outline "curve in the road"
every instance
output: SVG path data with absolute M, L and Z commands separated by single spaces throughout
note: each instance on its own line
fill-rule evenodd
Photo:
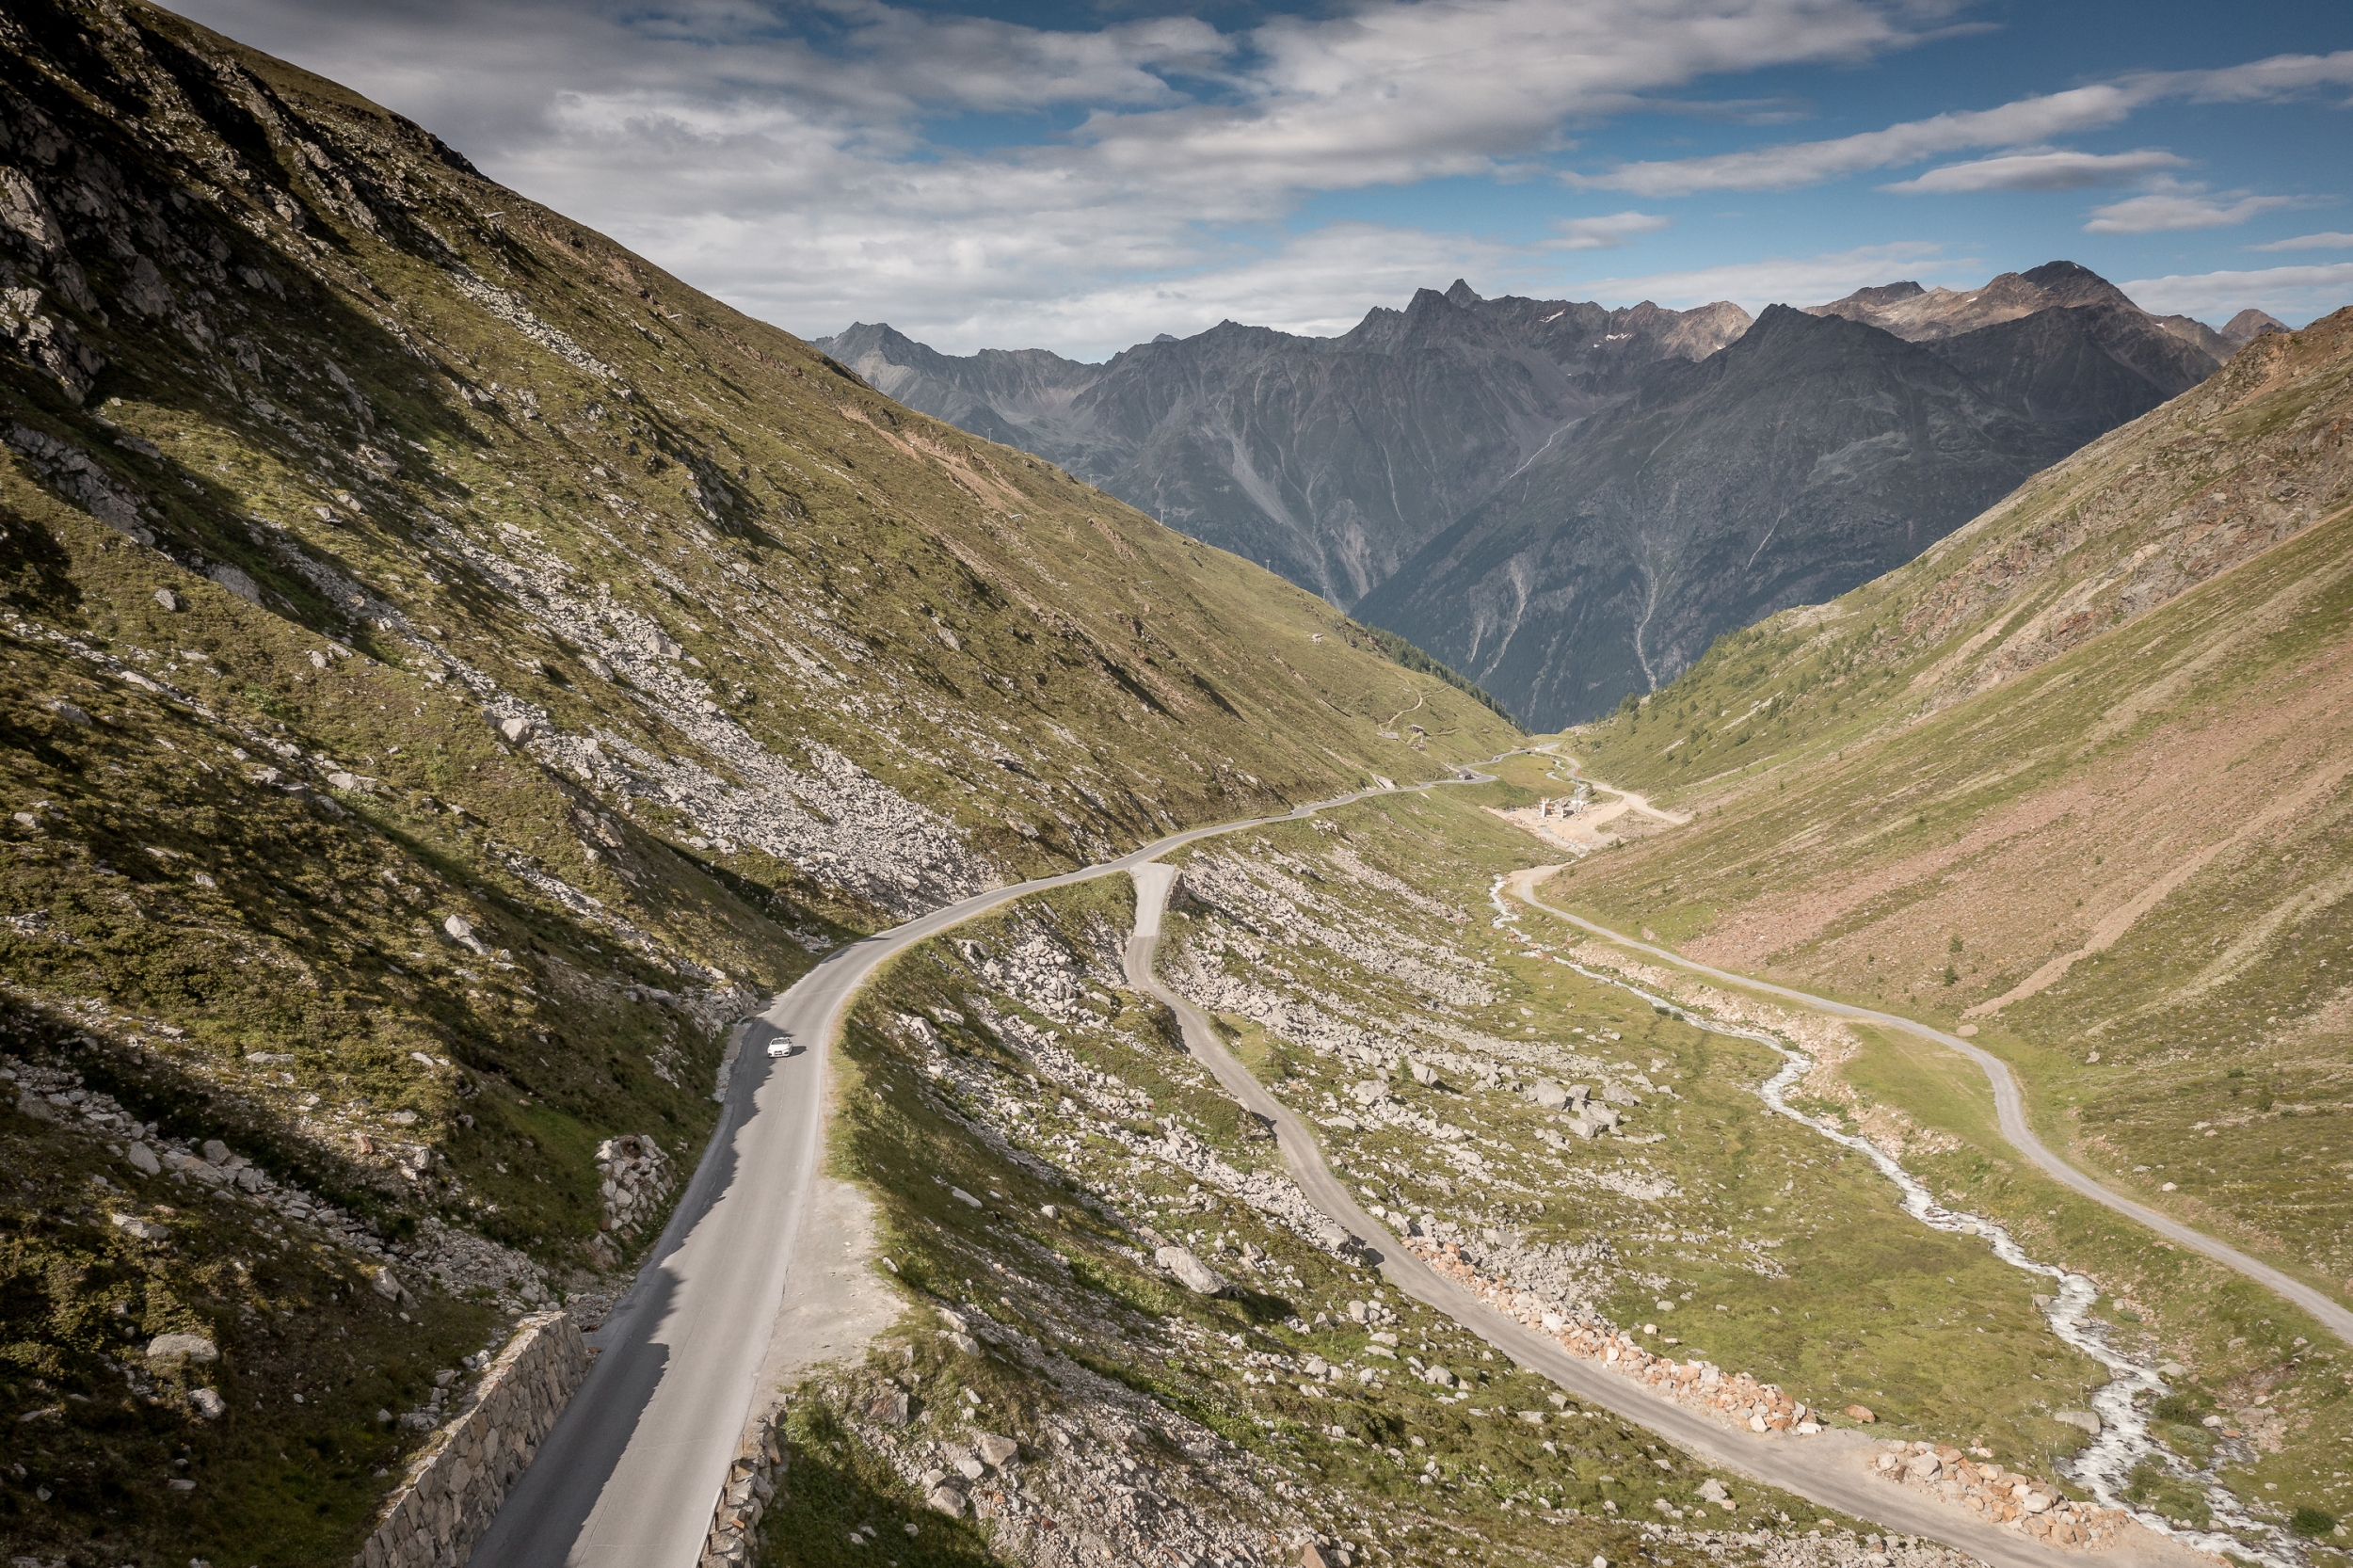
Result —
M 744 1026 L 720 1121 L 680 1204 L 626 1296 L 589 1342 L 599 1352 L 590 1371 L 477 1546 L 474 1559 L 504 1568 L 688 1568 L 697 1560 L 753 1400 L 823 1144 L 825 1072 L 834 1031 L 852 995 L 879 964 L 910 946 L 1015 899 L 1130 869 L 1191 841 L 1304 816 L 1360 799 L 1486 778 L 1475 766 L 1460 766 L 1452 779 L 1351 792 L 1278 814 L 1181 831 L 1104 863 L 979 894 L 835 951 Z M 787 1058 L 770 1059 L 765 1047 L 782 1033 L 803 1048 Z
M 1863 1457 L 1877 1448 L 1854 1433 L 1829 1429 L 1816 1437 L 1740 1433 L 1568 1352 L 1550 1337 L 1489 1308 L 1404 1248 L 1357 1203 L 1323 1160 L 1320 1146 L 1289 1110 L 1267 1092 L 1225 1047 L 1206 1016 L 1158 978 L 1152 966 L 1166 899 L 1177 872 L 1165 864 L 1142 864 L 1132 872 L 1138 889 L 1136 923 L 1124 959 L 1128 981 L 1172 1009 L 1189 1049 L 1243 1106 L 1270 1124 L 1292 1176 L 1311 1204 L 1371 1248 L 1383 1275 L 1400 1291 L 1453 1320 L 1513 1360 L 1580 1399 L 1649 1429 L 1709 1464 L 1900 1532 L 1929 1536 L 1970 1553 L 1997 1568 L 2051 1568 L 2078 1560 L 2018 1532 L 1970 1518 L 1913 1490 L 1868 1478 Z M 2153 1539 L 2143 1546 L 2152 1561 L 2183 1561 Z
M 2026 1121 L 2023 1090 L 2008 1063 L 1960 1036 L 1897 1015 L 1827 999 L 1710 966 L 1626 936 L 1544 902 L 1536 896 L 1531 881 L 1561 868 L 1551 867 L 1514 874 L 1508 884 L 1522 901 L 1594 936 L 1683 969 L 1835 1016 L 1886 1026 L 1957 1051 L 1979 1066 L 1993 1087 L 2001 1134 L 2025 1157 L 2068 1188 L 2173 1241 L 2220 1262 L 2299 1306 L 2342 1338 L 2353 1343 L 2353 1312 L 2312 1286 L 2179 1221 L 2114 1192 L 2060 1157 L 2041 1140 Z

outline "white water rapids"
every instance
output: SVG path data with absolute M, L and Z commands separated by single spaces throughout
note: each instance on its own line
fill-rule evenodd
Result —
M 1531 948 L 1529 956 L 1543 956 L 1596 982 L 1628 991 L 1657 1010 L 1701 1030 L 1759 1043 L 1782 1056 L 1784 1065 L 1756 1090 L 1770 1109 L 1865 1157 L 1900 1190 L 1904 1211 L 1933 1230 L 1984 1237 L 2002 1262 L 2057 1284 L 2043 1313 L 2057 1337 L 2107 1368 L 2111 1380 L 2089 1398 L 2104 1430 L 2061 1470 L 2104 1506 L 2124 1510 L 2144 1527 L 2207 1553 L 2226 1553 L 2269 1568 L 2306 1568 L 2309 1560 L 2292 1536 L 2249 1513 L 2217 1473 L 2229 1449 L 2218 1442 L 2214 1462 L 2202 1468 L 2174 1452 L 2152 1431 L 2147 1405 L 2171 1392 L 2154 1368 L 2134 1360 L 2107 1343 L 2104 1326 L 2088 1316 L 2100 1292 L 2095 1281 L 2030 1257 L 2003 1225 L 1939 1204 L 1926 1185 L 1870 1140 L 1795 1109 L 1785 1096 L 1816 1064 L 1810 1056 L 1769 1032 L 1726 1023 L 1621 978 Z M 2201 1488 L 2211 1518 L 2224 1528 L 2201 1530 L 2127 1502 L 2121 1493 L 2143 1463 Z M 1503 877 L 1496 878 L 1489 896 L 1498 913 L 1495 927 L 1519 923 L 1519 915 L 1502 900 Z

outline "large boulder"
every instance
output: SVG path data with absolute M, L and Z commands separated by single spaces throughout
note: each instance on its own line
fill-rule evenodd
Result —
M 1218 1296 L 1228 1288 L 1228 1282 L 1185 1249 L 1174 1246 L 1162 1246 L 1155 1253 L 1155 1261 L 1173 1275 L 1189 1289 L 1207 1296 Z
M 169 1333 L 155 1336 L 147 1347 L 147 1357 L 151 1363 L 166 1366 L 212 1363 L 220 1359 L 216 1344 L 208 1337 L 185 1333 Z

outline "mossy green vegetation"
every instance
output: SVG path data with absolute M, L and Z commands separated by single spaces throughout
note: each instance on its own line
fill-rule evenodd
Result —
M 1681 679 L 1567 744 L 1589 773 L 1696 812 L 1693 824 L 1596 856 L 1556 882 L 1554 896 L 1622 931 L 1646 927 L 1709 962 L 1974 1031 L 2024 1074 L 2040 1131 L 2100 1177 L 2346 1298 L 2353 1288 L 2345 1136 L 2348 919 L 2343 726 L 2347 615 L 2353 615 L 2353 467 L 2345 456 L 2353 318 L 2340 313 L 2242 355 L 2208 384 L 2085 449 L 1913 564 L 1827 606 L 1792 611 L 1725 639 Z
M 438 1293 L 419 1294 L 405 1308 L 377 1290 L 365 1261 L 226 1189 L 148 1174 L 83 1129 L 10 1109 L 0 1122 L 0 1292 L 8 1336 L 0 1347 L 0 1395 L 11 1413 L 10 1485 L 0 1489 L 0 1532 L 19 1552 L 145 1555 L 156 1544 L 284 1567 L 339 1558 L 368 1523 L 387 1476 L 398 1473 L 415 1432 L 392 1424 L 391 1414 L 423 1406 L 435 1390 L 434 1376 L 503 1335 L 503 1318 L 490 1304 Z M 152 1362 L 146 1352 L 158 1335 L 196 1335 L 217 1348 L 216 1361 Z M 31 1040 L 21 1027 L 7 1044 L 11 1056 L 72 1042 Z M 220 1402 L 210 1416 L 198 1403 L 200 1389 Z
M 1549 1385 L 1492 1356 L 1473 1336 L 1390 1290 L 1360 1264 L 1319 1246 L 1265 1196 L 1286 1188 L 1273 1144 L 1176 1044 L 1163 1012 L 1120 985 L 1115 958 L 1132 914 L 1131 885 L 1118 877 L 1027 901 L 902 955 L 861 1000 L 846 1032 L 835 1169 L 866 1184 L 882 1208 L 879 1248 L 914 1308 L 907 1330 L 878 1344 L 865 1368 L 810 1380 L 794 1394 L 795 1419 L 826 1426 L 828 1453 L 914 1509 L 907 1470 L 984 1431 L 1016 1435 L 1032 1453 L 1020 1495 L 1068 1529 L 1114 1529 L 1072 1511 L 1085 1467 L 1051 1436 L 1058 1423 L 1115 1417 L 1144 1431 L 1171 1466 L 1150 1480 L 1181 1500 L 1184 1530 L 1301 1528 L 1409 1560 L 1429 1550 L 1500 1560 L 1523 1549 L 1577 1557 L 1631 1551 L 1630 1515 L 1658 1518 L 1654 1497 L 1689 1514 L 1707 1474 L 1610 1416 L 1557 1401 Z M 1183 1245 L 1228 1275 L 1234 1288 L 1215 1299 L 1188 1292 L 1151 1260 L 1160 1244 Z M 856 1420 L 876 1387 L 910 1390 L 914 1419 L 904 1434 Z M 1415 1379 L 1381 1335 L 1411 1355 L 1456 1368 L 1475 1408 Z M 1189 1468 L 1248 1479 L 1250 1495 L 1188 1492 L 1186 1444 L 1207 1443 Z M 1743 1508 L 1769 1521 L 1800 1505 L 1737 1482 Z M 943 1307 L 984 1337 L 962 1351 L 936 1322 Z M 913 1522 L 949 1541 L 963 1528 L 931 1514 Z M 993 1515 L 993 1531 L 1028 1528 L 1019 1511 Z M 1348 1301 L 1373 1304 L 1373 1322 L 1352 1320 Z M 780 1532 L 775 1560 L 802 1560 Z M 1368 1369 L 1327 1380 L 1324 1366 Z
M 1523 949 L 1516 929 L 1493 927 L 1489 886 L 1537 858 L 1542 847 L 1489 814 L 1532 794 L 1508 778 L 1504 784 L 1333 812 L 1331 830 L 1286 824 L 1248 853 L 1332 904 L 1302 916 L 1296 889 L 1259 908 L 1217 899 L 1215 880 L 1188 875 L 1193 900 L 1171 918 L 1185 952 L 1220 953 L 1225 976 L 1289 975 L 1279 990 L 1337 1018 L 1356 1020 L 1439 1067 L 1434 1085 L 1391 1072 L 1383 1113 L 1368 1119 L 1351 1108 L 1367 1065 L 1338 1051 L 1283 1047 L 1288 1071 L 1276 1092 L 1318 1121 L 1337 1169 L 1395 1212 L 1450 1218 L 1471 1236 L 1502 1237 L 1498 1269 L 1568 1259 L 1574 1293 L 1620 1326 L 1657 1324 L 1657 1344 L 1773 1382 L 1833 1415 L 1851 1401 L 1872 1408 L 1885 1432 L 1993 1447 L 2006 1461 L 2049 1468 L 2081 1441 L 2049 1413 L 2077 1406 L 2104 1374 L 2050 1335 L 2031 1302 L 2035 1283 L 1994 1258 L 1981 1240 L 1928 1230 L 1899 1210 L 1897 1192 L 1863 1160 L 1769 1109 L 1754 1091 L 1781 1064 L 1765 1048 L 1662 1016 L 1634 995 Z M 1534 1079 L 1634 1081 L 1650 1083 L 1621 1131 L 1655 1143 L 1562 1137 L 1565 1113 L 1545 1112 L 1520 1092 Z M 1472 957 L 1482 993 L 1439 999 L 1391 959 L 1405 935 Z M 1506 1069 L 1495 1088 L 1443 1064 L 1469 1030 Z M 1215 841 L 1184 851 L 1190 863 L 1239 858 Z M 1351 876 L 1348 865 L 1379 868 L 1394 890 Z M 1355 907 L 1367 923 L 1335 920 L 1327 910 Z
M 2352 529 L 2345 449 L 2353 322 L 2342 313 L 2236 360 L 2207 385 L 2071 458 L 1909 567 L 1824 607 L 1797 610 L 1726 638 L 1679 680 L 1564 744 L 1587 772 L 1692 811 L 1694 823 L 1594 855 L 1554 880 L 1545 897 L 1619 930 L 1650 930 L 1695 958 L 1971 1032 L 2020 1072 L 2037 1132 L 2106 1183 L 2287 1268 L 2345 1301 L 2353 1291 L 2346 1213 L 2346 863 L 2343 742 Z M 2343 1512 L 2353 1491 L 2327 1456 L 2347 1422 L 2345 1347 L 2263 1288 L 2163 1243 L 2025 1169 L 1996 1133 L 1982 1075 L 1934 1047 L 1865 1031 L 1849 1083 L 1961 1142 L 1919 1172 L 2122 1299 L 2115 1335 L 2186 1367 L 2183 1380 L 2249 1441 L 2225 1474 L 2260 1512 Z M 2140 1486 L 2171 1514 L 2189 1504 L 2147 1478 Z
M 216 1140 L 280 1185 L 445 1261 L 477 1244 L 503 1274 L 413 1278 L 418 1364 L 449 1362 L 540 1292 L 595 1316 L 664 1217 L 661 1203 L 611 1231 L 595 1155 L 616 1134 L 648 1136 L 682 1170 L 701 1153 L 728 1025 L 842 941 L 1000 878 L 1069 868 L 1164 832 L 1491 754 L 1516 733 L 1471 693 L 1349 639 L 1331 606 L 1087 490 L 1055 470 L 899 408 L 791 336 L 738 314 L 479 173 L 424 131 L 348 91 L 150 7 L 31 0 L 0 38 L 0 137 L 41 222 L 0 231 L 8 350 L 0 369 L 0 1004 L 21 1058 L 111 1096 L 168 1140 Z M 273 1457 L 242 1404 L 182 1437 L 209 1467 L 204 1488 L 114 1522 L 102 1500 L 144 1464 L 64 1400 L 55 1431 L 89 1478 L 43 1500 L 0 1481 L 30 1550 L 100 1528 L 157 1558 L 316 1562 L 353 1549 L 415 1429 L 380 1430 L 373 1384 L 357 1376 L 306 1393 L 305 1415 L 373 1436 L 372 1462 L 303 1466 L 317 1520 L 299 1540 L 272 1522 Z M 0 1336 L 29 1368 L 66 1353 L 50 1317 L 8 1312 Z M 376 1302 L 327 1293 L 307 1309 L 330 1336 Z M 11 1415 L 45 1401 L 13 1370 Z M 35 1248 L 21 1267 L 79 1290 Z M 1385 740 L 1378 727 L 1408 708 L 1419 728 Z M 107 1139 L 76 1122 L 38 1137 Z

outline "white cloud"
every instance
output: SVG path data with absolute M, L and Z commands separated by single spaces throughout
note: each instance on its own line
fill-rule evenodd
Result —
M 2114 154 L 2095 154 L 2062 149 L 2034 149 L 1939 168 L 1911 180 L 1881 185 L 1880 190 L 1899 194 L 1950 194 L 2021 190 L 2054 191 L 2108 184 L 2185 165 L 2186 161 L 2169 152 L 2153 148 Z
M 880 318 L 948 349 L 1034 344 L 1087 356 L 1230 316 L 1323 332 L 1351 326 L 1366 307 L 1454 277 L 1557 293 L 1561 252 L 1621 245 L 1666 222 L 1640 211 L 1574 220 L 1522 247 L 1390 223 L 1288 228 L 1312 194 L 1525 173 L 1584 124 L 1673 107 L 1701 81 L 1807 63 L 1864 64 L 1939 35 L 1957 0 L 1336 0 L 1308 13 L 1221 27 L 1187 15 L 1060 26 L 991 20 L 870 0 L 174 0 L 175 9 L 349 84 L 433 128 L 488 171 L 754 314 L 811 334 Z M 2271 98 L 2353 77 L 2352 56 L 2295 57 L 2169 78 L 2129 78 L 1829 142 L 1764 150 L 1753 161 L 1649 165 L 1660 191 L 1789 184 L 1985 148 L 2025 157 L 2077 131 L 2115 124 L 2153 97 Z M 1828 297 L 1887 277 L 1903 248 L 1881 248 L 1879 262 L 1777 262 L 1680 275 L 1705 297 Z M 1724 105 L 1736 120 L 1791 112 L 1778 100 Z
M 1927 242 L 1900 242 L 1802 258 L 1773 257 L 1702 268 L 1579 280 L 1574 289 L 1609 305 L 1648 300 L 1673 308 L 1688 308 L 1726 298 L 1754 313 L 1769 304 L 1817 302 L 1840 297 L 1862 287 L 1885 283 L 1909 272 L 1916 278 L 1981 278 L 1985 264 L 1977 258 L 1946 256 L 1943 245 Z
M 1228 320 L 1313 336 L 1334 336 L 1354 327 L 1373 305 L 1401 306 L 1420 288 L 1464 277 L 1490 283 L 1529 274 L 1529 258 L 1513 248 L 1428 231 L 1355 222 L 1322 225 L 1261 253 L 1239 254 L 1184 276 L 1110 280 L 1062 299 L 1040 301 L 1028 308 L 1027 318 L 1041 344 L 1138 344 L 1164 331 L 1183 338 Z M 892 324 L 934 346 L 989 344 L 987 313 L 915 328 L 903 310 Z M 885 304 L 896 310 L 909 302 L 902 294 Z
M 1573 184 L 1659 197 L 1715 191 L 1788 189 L 1978 148 L 2021 149 L 2061 136 L 2119 124 L 2138 108 L 2162 101 L 2253 101 L 2287 98 L 2317 87 L 2353 85 L 2353 50 L 2324 56 L 2282 56 L 2216 71 L 2139 73 L 2052 94 L 2025 98 L 1984 110 L 1952 112 L 1843 137 L 1676 160 L 1629 163 L 1601 173 L 1563 176 Z
M 2219 322 L 2248 307 L 2263 309 L 2297 326 L 2353 302 L 2353 262 L 2170 276 L 2130 281 L 2121 285 L 2126 294 L 2145 309 L 2161 313 L 2180 312 Z
M 2093 209 L 2092 218 L 2083 226 L 2087 233 L 2131 234 L 2231 227 L 2242 223 L 2266 211 L 2307 204 L 2307 199 L 2285 196 L 2259 196 L 2241 191 L 2209 194 L 2203 185 L 2162 179 L 2152 192 Z
M 2135 101 L 2124 89 L 2108 84 L 2015 102 L 1987 110 L 1956 112 L 1831 140 L 1789 144 L 1688 159 L 1627 164 L 1602 175 L 1565 175 L 1572 184 L 1657 197 L 1709 192 L 1787 189 L 1978 147 L 2017 146 L 2117 123 L 2129 116 Z
M 432 127 L 487 170 L 754 313 L 811 333 L 878 316 L 950 348 L 1021 343 L 1096 354 L 1208 314 L 1331 322 L 1401 292 L 1389 280 L 1408 264 L 1444 268 L 1441 252 L 1478 261 L 1496 248 L 1398 227 L 1334 231 L 1391 250 L 1359 257 L 1363 280 L 1323 274 L 1280 228 L 1308 194 L 1512 172 L 1554 149 L 1571 123 L 1618 114 L 1709 75 L 1808 62 L 1860 63 L 1919 40 L 1938 8 L 1841 0 L 1369 0 L 1228 31 L 1182 16 L 1081 30 L 1023 25 L 859 0 L 797 6 L 768 0 L 383 0 L 360 8 L 316 0 L 178 0 L 183 12 L 349 84 Z M 968 115 L 997 116 L 989 144 L 959 144 Z M 1592 243 L 1640 232 L 1592 228 Z
M 2252 250 L 2272 252 L 2313 248 L 2353 248 L 2353 233 L 2326 232 L 2288 238 L 2246 248 Z
M 1631 210 L 1603 216 L 1557 220 L 1553 227 L 1562 237 L 1548 243 L 1552 248 L 1571 250 L 1620 248 L 1641 234 L 1658 232 L 1673 226 L 1671 218 Z

